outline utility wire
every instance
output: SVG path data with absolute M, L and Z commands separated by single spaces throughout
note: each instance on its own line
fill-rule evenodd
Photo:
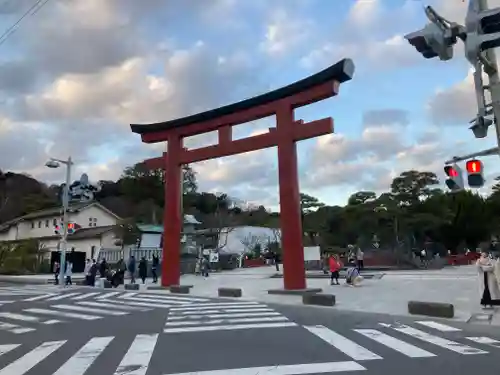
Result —
M 43 6 L 47 4 L 49 0 L 37 0 L 18 20 L 4 31 L 0 36 L 0 45 L 4 44 L 7 39 L 18 29 L 20 24 L 26 17 L 35 15 Z

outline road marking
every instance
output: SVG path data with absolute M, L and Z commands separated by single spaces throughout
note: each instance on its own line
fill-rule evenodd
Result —
M 207 331 L 230 330 L 250 329 L 259 328 L 273 328 L 292 327 L 292 326 L 296 328 L 297 324 L 292 322 L 287 322 L 283 323 L 265 323 L 257 325 L 253 324 L 232 325 L 222 326 L 208 326 L 196 327 L 174 328 L 165 328 L 163 332 L 166 333 L 173 333 L 194 332 Z
M 128 298 L 120 297 L 122 299 L 126 299 L 126 300 L 130 299 L 134 301 L 138 301 L 150 303 L 165 303 L 165 302 L 176 305 L 189 305 L 193 303 L 185 301 L 169 300 L 164 300 L 148 298 L 135 298 L 137 297 L 131 298 L 133 297 Z
M 97 337 L 90 340 L 56 371 L 53 375 L 84 375 L 87 370 L 95 360 L 104 350 L 115 337 Z
M 12 320 L 17 320 L 29 322 L 38 322 L 39 320 L 39 318 L 37 317 L 29 316 L 15 313 L 3 312 L 4 313 L 0 313 L 0 317 Z
M 33 328 L 29 328 L 21 327 L 18 325 L 12 324 L 10 323 L 0 322 L 0 330 L 5 330 L 15 334 L 21 334 L 23 333 L 35 331 L 35 329 Z
M 394 325 L 383 323 L 378 323 L 385 327 L 393 329 L 397 331 L 418 339 L 438 346 L 455 352 L 461 354 L 465 355 L 480 354 L 487 354 L 488 352 L 459 343 L 436 336 L 432 335 L 409 326 L 396 324 Z
M 113 303 L 124 304 L 122 305 L 137 306 L 147 307 L 158 308 L 164 308 L 168 309 L 172 307 L 172 305 L 159 304 L 142 302 L 125 301 L 121 301 L 117 300 L 115 301 L 99 299 L 99 301 L 103 301 Z
M 142 335 L 137 335 L 132 344 L 119 365 L 114 375 L 145 375 L 147 371 L 149 363 L 153 354 L 156 344 L 158 338 L 158 334 Z
M 281 314 L 277 312 L 260 312 L 258 313 L 247 313 L 245 314 L 241 313 L 235 314 L 225 313 L 219 314 L 201 315 L 169 315 L 168 320 L 176 320 L 191 319 L 210 318 L 216 319 L 219 318 L 236 318 L 240 317 L 242 318 L 246 317 L 263 316 L 280 316 Z
M 16 301 L 0 301 L 0 305 L 11 303 Z
M 256 309 L 235 309 L 226 311 L 223 309 L 204 310 L 186 311 L 176 311 L 174 315 L 205 315 L 225 313 L 247 313 L 245 312 L 251 313 L 256 312 L 254 313 L 263 312 L 274 312 L 274 310 L 270 308 L 258 308 Z
M 200 371 L 183 373 L 169 374 L 170 375 L 225 375 L 229 374 L 234 375 L 254 375 L 258 374 L 275 375 L 290 375 L 313 374 L 354 371 L 361 371 L 367 369 L 353 361 L 346 361 L 344 362 L 338 362 L 316 363 L 309 364 L 287 365 L 269 366 L 248 368 L 230 369 L 206 371 Z
M 492 339 L 488 337 L 466 337 L 466 339 L 467 339 L 480 344 L 490 345 L 495 347 L 499 347 L 500 349 L 500 341 L 498 340 Z
M 194 306 L 178 307 L 173 307 L 170 311 L 183 311 L 198 310 L 202 310 L 218 308 L 234 308 L 257 307 L 266 307 L 268 306 L 255 302 L 238 302 L 236 303 L 206 303 Z
M 126 293 L 118 297 L 118 298 L 122 299 L 131 298 L 137 295 L 139 293 L 135 292 L 131 292 L 133 293 Z
M 64 311 L 58 311 L 45 309 L 35 308 L 29 308 L 31 309 L 26 309 L 23 311 L 34 313 L 34 314 L 53 315 L 60 317 L 74 318 L 78 319 L 87 320 L 92 320 L 101 319 L 101 317 L 100 316 L 96 316 L 85 314 L 86 315 L 80 314 L 72 313 Z
M 183 326 L 194 325 L 201 324 L 199 325 L 208 324 L 214 325 L 216 324 L 239 323 L 261 322 L 265 321 L 269 322 L 270 321 L 288 321 L 287 317 L 278 316 L 280 317 L 273 317 L 251 318 L 225 319 L 213 320 L 183 321 L 176 321 L 166 322 L 165 326 Z
M 33 297 L 25 299 L 22 300 L 26 302 L 31 302 L 40 300 L 51 297 L 55 295 L 54 293 L 48 293 L 50 294 L 46 294 Z
M 369 329 L 355 329 L 355 331 L 377 342 L 401 353 L 409 357 L 416 358 L 433 357 L 437 355 L 410 344 L 386 334 L 381 332 L 377 330 Z
M 84 301 L 80 301 L 82 302 L 77 302 L 78 305 L 85 305 L 95 307 L 99 307 L 116 309 L 120 309 L 134 311 L 148 311 L 150 310 L 144 308 L 131 306 L 123 305 L 117 305 L 113 303 L 100 302 Z
M 363 361 L 365 360 L 369 360 L 384 359 L 376 354 L 361 346 L 341 335 L 335 332 L 324 326 L 318 325 L 316 326 L 304 326 L 307 330 L 350 357 L 355 360 Z
M 58 323 L 62 323 L 62 321 L 61 320 L 53 319 L 52 320 L 48 320 L 43 322 L 43 324 L 48 325 L 56 324 Z
M 68 294 L 64 294 L 53 297 L 47 299 L 47 301 L 54 301 L 59 300 L 70 297 L 80 295 L 80 293 L 66 293 Z
M 0 375 L 22 375 L 26 373 L 39 363 L 45 359 L 54 352 L 62 346 L 67 340 L 57 341 L 45 342 L 12 363 L 0 370 Z
M 98 297 L 96 297 L 96 299 L 109 298 L 110 298 L 117 295 L 121 293 L 122 292 L 108 292 L 110 293 L 106 293 Z
M 66 305 L 62 304 L 64 305 L 54 305 L 50 306 L 59 309 L 76 311 L 83 312 L 88 312 L 98 314 L 111 315 L 116 316 L 120 316 L 129 314 L 128 312 L 118 311 L 111 311 L 103 309 L 89 307 L 81 306 L 70 305 Z
M 70 298 L 73 300 L 82 300 L 90 297 L 95 296 L 100 294 L 100 292 L 89 292 L 91 293 L 86 293 L 82 295 L 76 297 Z
M 461 329 L 446 325 L 438 322 L 432 321 L 416 321 L 416 323 L 444 332 L 456 332 L 461 331 Z
M 176 296 L 168 295 L 148 294 L 143 293 L 139 295 L 141 296 L 139 297 L 146 298 L 151 298 L 164 299 L 169 301 L 174 300 L 182 301 L 187 302 L 203 302 L 210 301 L 209 299 L 205 298 L 185 297 Z
M 20 344 L 3 344 L 5 345 L 0 345 L 0 356 L 11 351 L 12 350 L 20 346 Z

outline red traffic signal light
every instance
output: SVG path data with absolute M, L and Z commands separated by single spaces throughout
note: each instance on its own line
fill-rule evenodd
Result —
M 459 172 L 452 166 L 445 166 L 444 169 L 445 172 L 448 177 L 453 178 L 454 178 L 459 176 Z
M 474 159 L 466 162 L 466 169 L 469 174 L 482 173 L 483 171 L 483 165 L 481 161 Z

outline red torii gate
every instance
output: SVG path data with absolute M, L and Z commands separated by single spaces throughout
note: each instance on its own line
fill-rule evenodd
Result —
M 167 150 L 162 157 L 145 160 L 146 167 L 153 169 L 161 168 L 165 170 L 166 183 L 165 190 L 164 229 L 162 275 L 162 286 L 178 285 L 180 281 L 180 242 L 183 220 L 181 216 L 181 181 L 182 165 L 277 146 L 278 152 L 280 215 L 282 235 L 284 288 L 288 290 L 306 289 L 300 205 L 296 142 L 328 134 L 333 132 L 333 118 L 325 118 L 305 124 L 302 120 L 294 120 L 294 109 L 337 95 L 340 84 L 352 79 L 355 67 L 351 59 L 344 59 L 322 71 L 292 84 L 250 99 L 190 116 L 166 122 L 140 125 L 131 124 L 131 131 L 140 135 L 143 143 L 155 143 L 167 141 Z M 232 140 L 232 126 L 266 117 L 275 114 L 277 126 L 269 129 L 268 133 L 237 140 Z M 190 150 L 183 147 L 183 138 L 218 130 L 218 144 Z

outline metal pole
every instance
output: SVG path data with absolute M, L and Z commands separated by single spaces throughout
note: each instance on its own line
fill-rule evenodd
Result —
M 494 116 L 494 123 L 496 131 L 497 146 L 500 147 L 500 80 L 496 56 L 494 49 L 489 49 L 485 51 L 485 55 L 488 60 L 494 68 L 494 72 L 488 72 L 490 90 L 492 103 L 492 107 Z M 488 0 L 469 0 L 472 1 L 477 1 L 478 11 L 483 11 L 488 10 Z
M 61 241 L 60 272 L 59 279 L 62 284 L 64 281 L 64 277 L 66 266 L 67 235 L 68 223 L 68 217 L 69 195 L 69 187 L 71 183 L 71 175 L 72 161 L 70 156 L 65 164 L 66 166 L 66 178 L 65 185 L 63 191 L 63 198 L 62 196 L 63 204 L 63 220 L 62 224 L 63 228 L 63 232 Z

